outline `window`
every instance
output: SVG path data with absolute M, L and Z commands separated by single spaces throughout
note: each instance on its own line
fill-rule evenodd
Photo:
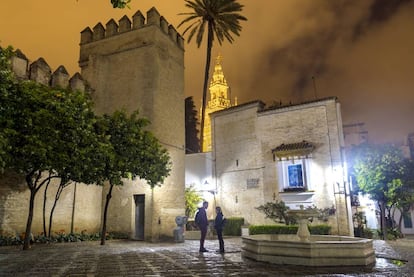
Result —
M 284 184 L 280 187 L 280 191 L 304 191 L 309 189 L 308 171 L 309 165 L 309 159 L 304 158 L 299 160 L 285 160 L 277 162 L 277 167 L 279 179 L 279 184 Z
M 404 212 L 403 215 L 404 227 L 407 228 L 413 228 L 411 216 L 411 213 L 409 212 Z
M 304 140 L 303 141 L 294 143 L 282 144 L 272 149 L 273 158 L 277 163 L 278 176 L 280 185 L 279 188 L 280 191 L 303 191 L 311 189 L 309 179 L 310 166 L 312 153 L 316 147 L 313 144 Z

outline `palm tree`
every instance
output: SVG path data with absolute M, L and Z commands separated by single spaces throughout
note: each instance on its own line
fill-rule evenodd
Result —
M 238 35 L 242 28 L 240 24 L 240 20 L 246 20 L 248 19 L 238 13 L 245 7 L 235 0 L 185 0 L 187 8 L 193 9 L 193 11 L 188 13 L 181 13 L 178 15 L 184 15 L 188 16 L 178 26 L 178 28 L 184 24 L 189 23 L 189 24 L 182 34 L 184 35 L 190 30 L 187 42 L 189 43 L 195 34 L 197 46 L 199 48 L 202 42 L 205 30 L 207 27 L 207 47 L 206 60 L 203 91 L 201 125 L 200 135 L 201 151 L 203 151 L 203 143 L 204 129 L 205 111 L 207 92 L 207 88 L 209 76 L 209 72 L 211 57 L 211 51 L 215 37 L 221 46 L 224 39 L 231 43 L 234 41 L 232 34 Z

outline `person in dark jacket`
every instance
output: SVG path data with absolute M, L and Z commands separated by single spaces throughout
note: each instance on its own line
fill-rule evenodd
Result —
M 208 251 L 204 246 L 205 239 L 207 234 L 209 222 L 207 216 L 206 211 L 208 207 L 208 202 L 204 201 L 202 207 L 198 209 L 198 211 L 195 218 L 195 222 L 200 230 L 201 234 L 200 239 L 200 245 L 199 252 L 208 252 Z
M 222 211 L 220 207 L 216 207 L 216 212 L 217 214 L 215 220 L 215 225 L 214 225 L 217 235 L 219 242 L 219 251 L 220 253 L 224 253 L 224 249 L 223 230 L 225 222 L 225 219 L 223 215 Z

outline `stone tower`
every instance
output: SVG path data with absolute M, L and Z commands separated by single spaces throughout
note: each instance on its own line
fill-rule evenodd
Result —
M 104 26 L 99 22 L 92 30 L 88 27 L 81 32 L 80 53 L 79 63 L 82 76 L 88 83 L 91 88 L 97 114 L 111 113 L 122 108 L 130 113 L 138 109 L 140 114 L 150 120 L 150 130 L 168 151 L 172 162 L 171 174 L 161 186 L 152 189 L 143 181 L 126 181 L 124 186 L 113 193 L 108 214 L 108 230 L 123 232 L 128 229 L 131 238 L 157 241 L 163 237 L 172 237 L 176 216 L 184 214 L 184 154 L 185 135 L 184 124 L 184 40 L 177 32 L 153 7 L 147 13 L 147 18 L 139 11 L 132 16 L 132 21 L 126 16 L 122 17 L 117 24 L 112 18 Z M 104 189 L 103 200 L 106 194 Z
M 211 125 L 210 114 L 214 112 L 228 108 L 232 106 L 229 93 L 229 87 L 225 78 L 224 75 L 221 63 L 223 57 L 219 54 L 216 61 L 214 72 L 212 78 L 210 82 L 209 90 L 210 94 L 210 99 L 207 104 L 205 113 L 206 117 L 204 121 L 204 126 L 203 147 L 202 152 L 208 152 L 212 151 L 211 138 Z M 200 109 L 200 114 L 202 112 Z

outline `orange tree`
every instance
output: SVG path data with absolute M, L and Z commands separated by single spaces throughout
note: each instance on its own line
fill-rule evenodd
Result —
M 381 228 L 383 239 L 387 239 L 387 229 L 386 212 L 391 210 L 392 206 L 396 204 L 403 194 L 405 185 L 410 184 L 407 179 L 409 171 L 402 153 L 400 149 L 395 146 L 386 144 L 382 145 L 365 143 L 351 148 L 349 159 L 351 167 L 351 172 L 356 178 L 358 188 L 363 194 L 367 194 L 372 200 L 376 201 L 380 210 Z M 388 212 L 389 217 L 389 221 L 394 220 L 390 216 L 390 212 Z
M 117 111 L 111 115 L 106 114 L 98 121 L 98 134 L 104 141 L 103 143 L 110 146 L 108 151 L 103 152 L 105 162 L 105 166 L 100 174 L 100 183 L 107 181 L 109 184 L 109 189 L 106 197 L 101 234 L 101 245 L 105 245 L 107 218 L 107 214 L 112 193 L 113 187 L 123 185 L 123 181 L 127 178 L 131 179 L 138 178 L 144 179 L 152 188 L 156 185 L 162 183 L 169 174 L 170 170 L 170 159 L 167 150 L 163 148 L 153 134 L 144 128 L 150 123 L 147 119 L 138 117 L 138 112 L 134 112 L 129 117 L 124 111 Z
M 86 183 L 92 183 L 95 176 L 94 169 L 100 167 L 95 164 L 101 161 L 93 155 L 99 145 L 94 137 L 94 115 L 92 111 L 92 105 L 88 95 L 82 92 L 51 88 L 31 81 L 17 82 L 2 94 L 2 105 L 8 108 L 2 110 L 0 116 L 8 124 L 7 128 L 12 131 L 7 133 L 7 150 L 8 157 L 6 161 L 5 168 L 23 175 L 30 191 L 29 210 L 26 227 L 23 249 L 29 248 L 32 221 L 33 219 L 35 198 L 39 190 L 53 179 L 59 180 L 64 183 L 74 180 Z

